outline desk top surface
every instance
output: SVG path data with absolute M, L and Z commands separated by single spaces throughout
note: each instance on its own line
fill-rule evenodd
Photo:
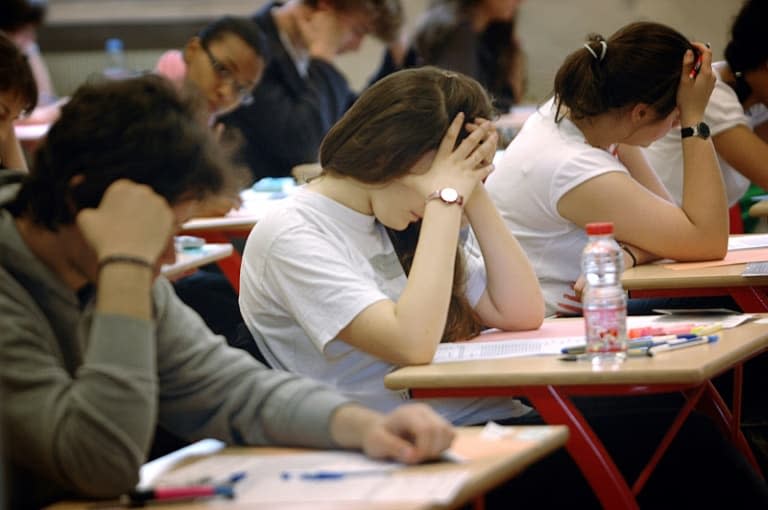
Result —
M 699 384 L 726 370 L 735 364 L 768 349 L 768 325 L 751 322 L 732 329 L 719 331 L 719 341 L 713 343 L 669 352 L 659 352 L 653 357 L 631 357 L 620 365 L 594 366 L 588 362 L 566 362 L 553 355 L 510 358 L 491 360 L 457 362 L 405 367 L 388 374 L 385 378 L 385 385 L 392 389 L 417 388 L 467 388 L 552 385 L 661 384 Z M 567 319 L 547 319 L 557 321 L 577 321 L 582 324 L 583 318 Z
M 370 501 L 356 502 L 303 502 L 259 504 L 238 504 L 237 499 L 230 501 L 218 499 L 173 505 L 173 509 L 203 509 L 212 507 L 229 509 L 324 510 L 433 510 L 457 508 L 517 474 L 533 463 L 565 444 L 568 437 L 567 426 L 517 426 L 505 428 L 509 433 L 496 440 L 490 441 L 482 440 L 480 427 L 465 427 L 457 429 L 457 437 L 452 447 L 454 451 L 468 458 L 469 462 L 460 464 L 450 463 L 433 463 L 408 467 L 394 472 L 392 476 L 407 476 L 411 474 L 440 472 L 446 470 L 469 470 L 470 478 L 450 505 L 436 505 L 413 502 L 374 503 Z M 230 448 L 223 451 L 229 454 L 236 453 L 258 455 L 285 454 L 291 452 L 306 452 L 306 450 L 274 448 Z M 77 510 L 93 508 L 94 503 L 73 502 L 57 504 L 48 508 L 52 510 Z
M 176 252 L 176 259 L 175 264 L 163 265 L 161 271 L 163 275 L 170 278 L 210 263 L 224 258 L 232 254 L 233 248 L 231 244 L 225 243 L 216 243 L 212 244 L 206 244 L 199 248 L 193 249 L 181 250 Z
M 239 209 L 233 210 L 223 216 L 213 217 L 193 218 L 183 224 L 181 230 L 185 232 L 194 231 L 217 230 L 240 230 L 247 233 L 254 225 L 270 211 L 277 206 L 286 195 L 284 192 L 277 191 L 257 192 L 247 190 L 241 193 L 242 205 Z
M 768 286 L 768 275 L 747 277 L 740 275 L 746 266 L 746 262 L 708 267 L 698 267 L 673 269 L 667 266 L 674 265 L 674 261 L 667 260 L 654 263 L 640 265 L 625 271 L 622 276 L 622 284 L 626 290 L 679 289 L 684 289 L 718 287 L 745 287 Z M 741 255 L 742 259 L 757 260 L 764 258 L 765 235 L 754 235 L 732 235 L 729 244 L 746 244 L 746 239 L 753 243 L 760 239 L 760 243 L 753 244 L 755 249 L 729 251 L 729 259 Z
M 622 276 L 622 284 L 626 290 L 703 288 L 714 287 L 735 287 L 768 286 L 768 276 L 745 277 L 740 274 L 747 267 L 745 263 L 720 266 L 678 270 L 664 267 L 672 262 L 668 261 L 659 263 L 640 265 L 625 271 Z

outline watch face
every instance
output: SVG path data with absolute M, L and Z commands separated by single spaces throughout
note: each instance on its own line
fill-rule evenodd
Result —
M 445 202 L 449 203 L 453 203 L 457 201 L 459 196 L 458 192 L 452 188 L 444 188 L 440 190 L 440 198 Z
M 697 125 L 698 131 L 698 135 L 703 138 L 706 138 L 710 136 L 710 131 L 709 126 L 705 123 L 702 122 Z

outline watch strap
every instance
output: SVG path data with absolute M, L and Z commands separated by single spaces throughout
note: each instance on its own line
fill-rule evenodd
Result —
M 454 204 L 462 206 L 464 202 L 464 199 L 462 195 L 458 193 L 455 189 L 451 188 L 441 188 L 434 191 L 428 195 L 425 200 L 427 202 L 436 199 L 438 199 L 447 204 Z M 453 200 L 446 199 L 444 195 L 444 191 L 449 191 L 457 197 Z

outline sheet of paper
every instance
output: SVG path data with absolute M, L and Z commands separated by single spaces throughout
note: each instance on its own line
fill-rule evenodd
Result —
M 446 343 L 440 344 L 433 359 L 432 363 L 441 363 L 474 360 L 543 355 L 560 355 L 564 347 L 580 345 L 584 343 L 584 334 L 566 337 L 544 338 L 500 340 L 484 342 L 468 342 Z
M 585 344 L 583 319 L 559 319 L 552 321 L 545 321 L 540 329 L 531 331 L 511 332 L 510 333 L 494 330 L 482 334 L 467 342 L 445 343 L 439 345 L 431 363 L 442 363 L 477 360 L 499 359 L 503 358 L 561 354 L 564 347 L 578 346 Z M 689 310 L 686 314 L 651 315 L 645 316 L 631 316 L 627 318 L 627 329 L 651 326 L 666 327 L 686 326 L 693 327 L 720 323 L 723 329 L 735 327 L 755 317 L 751 314 L 715 313 L 696 314 Z
M 639 328 L 647 326 L 671 327 L 684 325 L 699 326 L 721 323 L 723 329 L 727 329 L 735 327 L 756 317 L 752 314 L 722 314 L 706 313 L 699 315 L 691 313 L 684 314 L 671 314 L 647 316 L 629 316 L 627 319 L 627 328 Z
M 749 234 L 751 235 L 737 236 L 733 236 L 729 237 L 728 248 L 729 251 L 757 248 L 764 248 L 768 247 L 768 234 Z
M 446 472 L 434 473 L 392 474 L 403 467 L 399 464 L 372 460 L 359 453 L 338 451 L 298 454 L 255 456 L 244 454 L 222 454 L 200 460 L 161 476 L 155 482 L 155 486 L 173 486 L 194 484 L 203 482 L 214 483 L 226 480 L 235 473 L 245 473 L 245 477 L 234 486 L 238 503 L 263 503 L 341 501 L 419 501 L 439 503 L 449 502 L 466 482 L 469 475 L 465 469 L 457 469 Z M 301 473 L 312 473 L 334 471 L 352 474 L 339 479 L 307 480 L 301 477 Z M 364 472 L 354 476 L 354 472 Z

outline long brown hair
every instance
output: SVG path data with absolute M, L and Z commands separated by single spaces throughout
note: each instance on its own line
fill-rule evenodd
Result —
M 451 122 L 459 112 L 464 112 L 466 119 L 489 118 L 494 111 L 489 98 L 481 85 L 468 76 L 431 67 L 402 70 L 381 80 L 367 89 L 325 137 L 320 148 L 320 160 L 324 173 L 350 177 L 365 183 L 386 183 L 405 175 L 425 153 L 437 149 Z M 465 297 L 465 275 L 462 251 L 458 249 L 454 272 L 452 293 L 443 342 L 472 337 L 482 329 L 477 317 Z M 405 273 L 409 273 L 419 234 L 420 223 L 415 223 L 402 232 L 387 229 Z M 457 144 L 469 134 L 462 128 Z
M 606 39 L 597 34 L 589 34 L 587 45 L 589 49 L 583 47 L 570 54 L 557 72 L 554 87 L 557 122 L 563 118 L 562 107 L 567 107 L 572 118 L 579 119 L 598 115 L 642 103 L 650 105 L 661 118 L 669 115 L 676 106 L 676 96 L 681 73 L 683 55 L 690 49 L 696 52 L 690 41 L 674 29 L 661 24 L 649 22 L 637 22 L 625 26 Z

